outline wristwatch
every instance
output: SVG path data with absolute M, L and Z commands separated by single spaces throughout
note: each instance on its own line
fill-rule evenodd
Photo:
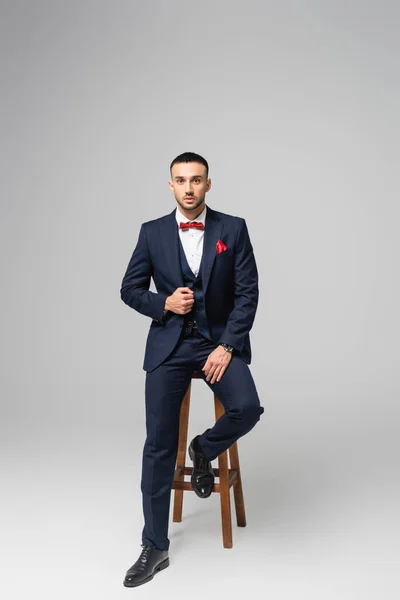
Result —
M 221 343 L 220 345 L 228 352 L 232 353 L 233 351 L 233 347 L 225 343 Z

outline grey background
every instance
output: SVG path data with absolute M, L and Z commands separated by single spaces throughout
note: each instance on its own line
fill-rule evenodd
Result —
M 176 204 L 168 186 L 170 160 L 185 150 L 199 152 L 209 161 L 212 187 L 206 198 L 210 207 L 246 218 L 260 273 L 260 303 L 251 337 L 254 357 L 251 368 L 265 412 L 255 429 L 239 441 L 248 527 L 234 530 L 234 549 L 222 549 L 218 495 L 204 501 L 189 493 L 184 498 L 184 522 L 171 525 L 171 567 L 139 590 L 143 597 L 175 594 L 178 580 L 197 599 L 193 582 L 200 569 L 215 592 L 237 596 L 258 586 L 268 598 L 343 599 L 398 598 L 399 327 L 399 188 L 398 184 L 399 96 L 399 10 L 396 2 L 265 2 L 2 1 L 0 14 L 1 108 L 1 381 L 1 531 L 1 587 L 8 600 L 39 594 L 41 598 L 122 598 L 132 593 L 122 587 L 123 575 L 139 554 L 142 524 L 140 468 L 144 431 L 144 376 L 142 362 L 149 321 L 122 303 L 118 291 L 142 222 L 170 212 Z M 205 384 L 194 381 L 190 433 L 195 434 L 214 421 L 212 396 Z

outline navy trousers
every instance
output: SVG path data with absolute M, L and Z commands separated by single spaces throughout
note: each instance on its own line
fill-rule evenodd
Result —
M 143 450 L 141 487 L 143 504 L 144 524 L 142 535 L 142 544 L 151 545 L 163 550 L 169 550 L 168 530 L 172 482 L 174 474 L 178 445 L 180 409 L 194 370 L 198 370 L 205 381 L 206 377 L 202 369 L 210 353 L 215 349 L 216 345 L 202 336 L 196 328 L 188 337 L 181 337 L 171 355 L 153 371 L 146 373 L 145 392 L 146 416 L 146 438 Z M 207 459 L 211 461 L 254 427 L 264 410 L 260 403 L 255 384 L 248 366 L 242 359 L 234 355 L 220 381 L 213 384 L 205 382 L 217 395 L 224 407 L 225 413 L 217 420 L 213 426 L 200 435 L 199 440 Z

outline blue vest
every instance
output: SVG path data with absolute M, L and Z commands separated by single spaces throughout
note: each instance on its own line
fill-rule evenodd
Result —
M 202 335 L 212 341 L 208 326 L 205 309 L 201 273 L 202 259 L 197 277 L 195 275 L 190 268 L 178 233 L 180 256 L 181 265 L 184 281 L 184 286 L 189 288 L 194 291 L 194 302 L 192 310 L 184 316 L 183 330 L 185 335 L 189 335 L 195 322 L 198 330 Z

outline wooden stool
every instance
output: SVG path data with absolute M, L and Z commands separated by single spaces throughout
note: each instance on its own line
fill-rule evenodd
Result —
M 219 479 L 219 483 L 214 483 L 212 491 L 220 494 L 223 546 L 225 548 L 232 548 L 232 529 L 230 495 L 230 489 L 233 485 L 237 525 L 241 527 L 246 527 L 246 521 L 237 442 L 234 442 L 229 449 L 231 469 L 228 465 L 228 450 L 224 451 L 218 457 L 219 468 L 214 468 L 214 473 Z M 193 467 L 186 467 L 185 463 L 186 457 L 191 387 L 190 382 L 181 406 L 180 416 L 179 441 L 175 472 L 172 487 L 174 489 L 173 522 L 182 522 L 183 491 L 193 491 L 191 482 L 185 481 L 184 476 L 192 474 Z M 217 421 L 224 412 L 224 407 L 218 398 L 214 393 L 215 416 Z M 191 379 L 202 379 L 201 375 L 195 370 Z

